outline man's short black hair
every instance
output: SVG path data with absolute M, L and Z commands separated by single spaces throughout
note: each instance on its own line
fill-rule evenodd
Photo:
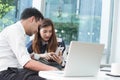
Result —
M 27 8 L 22 12 L 20 20 L 21 19 L 28 19 L 30 17 L 34 16 L 36 20 L 37 21 L 44 18 L 41 12 L 39 11 L 35 8 Z

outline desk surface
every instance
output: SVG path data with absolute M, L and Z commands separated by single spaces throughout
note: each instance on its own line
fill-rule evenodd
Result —
M 120 80 L 120 77 L 116 77 L 108 76 L 105 74 L 108 72 L 104 72 L 102 71 L 98 72 L 98 75 L 94 77 L 64 77 L 61 75 L 61 71 L 40 71 L 39 74 L 39 76 L 43 77 L 49 80 Z

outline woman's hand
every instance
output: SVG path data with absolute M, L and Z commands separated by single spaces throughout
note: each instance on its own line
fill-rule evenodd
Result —
M 48 53 L 40 54 L 40 58 L 41 57 L 47 60 L 51 60 L 52 58 L 52 54 L 53 54 L 55 53 L 52 52 Z
M 41 58 L 48 60 L 53 60 L 60 64 L 61 64 L 63 60 L 62 55 L 62 53 L 60 51 L 58 55 L 57 56 L 54 52 L 50 52 L 50 53 L 39 54 L 33 53 L 35 54 L 31 54 L 31 58 L 33 59 L 37 59 L 35 57 L 36 54 L 38 60 L 38 57 Z
M 63 60 L 62 55 L 62 53 L 60 51 L 58 55 L 54 54 L 53 53 L 51 59 L 55 61 L 60 64 L 61 64 Z

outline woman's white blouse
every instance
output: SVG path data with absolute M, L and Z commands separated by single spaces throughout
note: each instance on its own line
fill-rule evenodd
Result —
M 18 21 L 18 22 L 12 25 L 5 28 L 0 34 L 0 71 L 5 70 L 9 67 L 18 67 L 16 68 L 22 67 L 30 60 L 31 60 L 30 56 L 25 45 L 26 36 L 25 31 L 20 21 Z

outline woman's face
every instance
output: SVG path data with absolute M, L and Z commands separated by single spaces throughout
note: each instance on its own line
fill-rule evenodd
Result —
M 46 41 L 47 42 L 50 38 L 52 34 L 52 26 L 46 26 L 48 27 L 41 28 L 40 31 L 41 39 L 42 37 L 43 41 Z

